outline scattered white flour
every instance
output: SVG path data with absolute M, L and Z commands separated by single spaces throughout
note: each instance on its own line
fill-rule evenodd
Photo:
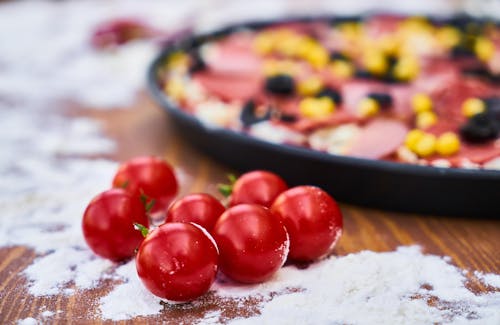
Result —
M 99 299 L 99 310 L 103 319 L 124 320 L 139 316 L 156 315 L 163 309 L 158 300 L 144 288 L 137 277 L 133 261 L 117 267 L 110 262 L 95 256 L 85 244 L 81 231 L 81 216 L 90 198 L 109 187 L 117 162 L 87 158 L 113 152 L 115 144 L 102 135 L 100 125 L 91 119 L 63 117 L 57 110 L 62 99 L 97 108 L 127 106 L 144 84 L 145 69 L 158 47 L 150 41 L 135 41 L 113 51 L 97 52 L 89 46 L 89 35 L 95 25 L 112 17 L 141 17 L 160 28 L 182 28 L 184 23 L 194 19 L 203 27 L 212 26 L 226 18 L 240 19 L 242 13 L 234 7 L 225 18 L 218 9 L 206 15 L 206 9 L 227 4 L 221 1 L 111 1 L 86 0 L 61 2 L 49 1 L 32 1 L 0 3 L 0 31 L 0 38 L 0 247 L 23 245 L 32 248 L 38 257 L 22 272 L 28 282 L 28 293 L 34 296 L 70 295 L 99 286 L 101 280 L 111 278 L 119 282 L 109 293 Z M 328 323 L 455 323 L 500 324 L 500 291 L 476 296 L 465 287 L 466 276 L 464 271 L 452 266 L 449 258 L 421 254 L 419 247 L 401 247 L 397 251 L 384 253 L 362 252 L 342 257 L 326 259 L 303 270 L 288 266 L 280 270 L 273 279 L 263 284 L 252 286 L 230 284 L 221 277 L 213 287 L 215 295 L 243 301 L 251 295 L 263 297 L 260 306 L 261 314 L 249 319 L 237 319 L 233 323 L 295 324 Z M 302 10 L 283 1 L 255 1 L 254 11 L 243 13 L 248 17 L 263 9 L 269 15 L 277 15 L 284 10 Z M 19 320 L 18 324 L 49 323 L 65 311 L 50 312 L 42 306 L 33 316 Z M 500 288 L 500 275 L 475 272 L 476 277 L 493 288 Z M 216 324 L 223 318 L 222 311 L 207 312 L 201 323 Z M 426 303 L 431 296 L 439 301 L 434 307 Z
M 116 269 L 116 275 L 124 282 L 115 287 L 109 294 L 101 299 L 100 306 L 104 319 L 121 320 L 129 319 L 138 316 L 142 316 L 158 314 L 163 307 L 159 304 L 159 299 L 153 295 L 143 286 L 138 277 L 134 261 L 133 260 Z
M 38 325 L 39 323 L 35 318 L 29 317 L 18 321 L 17 324 L 18 325 Z
M 62 311 L 55 312 L 49 311 L 45 311 L 41 313 L 41 320 L 38 320 L 32 317 L 29 317 L 24 319 L 18 320 L 17 325 L 34 325 L 45 324 L 50 323 L 50 318 L 57 314 L 61 312 Z
M 42 317 L 46 318 L 54 316 L 56 313 L 52 311 L 48 311 L 48 310 L 41 313 Z
M 238 285 L 224 281 L 221 276 L 212 288 L 217 296 L 243 300 L 252 296 L 262 296 L 261 315 L 245 319 L 239 319 L 229 322 L 233 324 L 345 324 L 448 323 L 459 324 L 463 323 L 498 324 L 500 320 L 500 292 L 481 295 L 476 295 L 463 286 L 467 279 L 462 271 L 449 263 L 449 258 L 423 254 L 418 246 L 399 247 L 395 252 L 378 253 L 366 251 L 337 258 L 333 257 L 314 264 L 304 270 L 291 266 L 284 267 L 271 280 L 259 285 Z M 115 320 L 129 319 L 134 316 L 156 314 L 161 310 L 158 299 L 142 288 L 135 272 L 133 261 L 119 268 L 120 274 L 126 282 L 114 288 L 109 295 L 101 299 L 101 311 L 103 318 Z M 219 314 L 209 313 L 200 322 L 219 319 Z M 437 306 L 432 307 L 426 303 L 430 298 L 438 298 Z M 499 281 L 500 275 L 490 274 L 488 276 Z M 274 293 L 279 294 L 271 299 Z
M 113 264 L 105 259 L 98 258 L 87 249 L 81 249 L 86 246 L 82 244 L 76 247 L 67 247 L 63 245 L 47 255 L 37 258 L 32 265 L 25 269 L 24 273 L 32 282 L 28 292 L 36 296 L 45 295 L 56 295 L 60 293 L 63 286 L 71 281 L 74 281 L 75 286 L 81 289 L 88 289 L 94 287 L 98 280 L 102 278 L 106 271 Z M 65 292 L 73 293 L 73 290 Z
M 488 286 L 494 287 L 496 288 L 500 288 L 500 276 L 499 276 L 495 274 L 487 274 L 477 271 L 475 271 L 474 274 L 481 282 Z

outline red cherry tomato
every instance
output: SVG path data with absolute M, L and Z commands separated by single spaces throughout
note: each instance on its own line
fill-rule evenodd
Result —
M 225 207 L 217 199 L 210 195 L 205 193 L 200 193 L 196 194 L 190 194 L 174 202 L 168 210 L 165 222 L 183 222 L 187 223 L 192 222 L 201 226 L 210 232 L 211 232 L 216 222 L 220 216 L 225 210 Z
M 133 196 L 122 189 L 111 189 L 100 194 L 93 199 L 87 207 L 83 215 L 82 226 L 84 237 L 88 245 L 96 254 L 114 261 L 120 261 L 132 257 L 135 250 L 144 239 L 140 232 L 134 229 L 134 223 L 139 223 L 147 227 L 150 225 L 143 204 Z
M 107 21 L 97 26 L 94 31 L 92 37 L 91 42 L 94 47 L 99 48 L 113 47 L 126 43 L 131 40 L 149 38 L 157 34 L 155 30 L 144 22 L 138 19 L 130 18 L 121 18 L 119 19 Z
M 123 188 L 128 192 L 138 197 L 143 193 L 149 199 L 155 200 L 151 213 L 166 211 L 170 203 L 177 193 L 178 189 L 178 185 L 176 177 L 172 168 L 167 162 L 160 158 L 148 156 L 137 157 L 123 163 L 119 168 L 113 180 L 113 187 Z
M 244 173 L 236 181 L 233 186 L 229 205 L 233 206 L 244 203 L 254 204 L 258 204 L 269 208 L 277 196 L 284 191 L 288 189 L 288 187 L 284 180 L 279 176 L 271 172 L 260 170 Z
M 341 211 L 333 198 L 328 194 L 319 188 L 311 186 L 299 186 L 290 189 L 280 194 L 271 207 L 271 211 L 281 218 L 285 225 L 290 237 L 290 247 L 289 258 L 293 260 L 302 261 L 312 261 L 330 253 L 336 243 L 341 236 L 343 223 Z
M 217 271 L 218 251 L 214 241 L 207 232 L 197 225 L 186 223 L 166 223 L 154 230 L 148 235 L 139 248 L 136 258 L 136 265 L 138 274 L 144 285 L 156 296 L 176 302 L 184 302 L 194 300 L 207 292 L 214 281 Z
M 288 235 L 284 226 L 280 219 L 272 214 L 269 209 L 259 205 L 249 204 L 242 204 L 230 208 L 219 218 L 213 230 L 213 235 L 220 252 L 220 268 L 223 273 L 234 280 L 246 283 L 259 283 L 268 279 L 281 267 L 286 259 L 289 245 Z

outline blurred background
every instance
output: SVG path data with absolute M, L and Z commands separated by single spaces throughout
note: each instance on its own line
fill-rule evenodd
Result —
M 479 17 L 500 17 L 500 0 L 416 0 L 408 1 L 386 0 L 343 0 L 329 1 L 325 0 L 293 1 L 280 0 L 266 1 L 261 0 L 245 1 L 208 0 L 160 1 L 106 0 L 44 1 L 0 1 L 0 99 L 22 96 L 24 100 L 33 99 L 69 98 L 88 106 L 96 107 L 124 105 L 131 100 L 136 89 L 144 83 L 145 68 L 164 41 L 188 31 L 207 31 L 229 23 L 251 20 L 310 15 L 351 15 L 366 12 L 391 12 L 445 16 L 462 12 Z M 92 41 L 95 34 L 111 26 L 116 19 L 125 19 L 144 27 L 142 33 L 128 38 L 151 39 L 155 42 L 132 42 L 120 47 L 108 47 L 104 50 Z M 120 40 L 118 46 L 128 42 Z

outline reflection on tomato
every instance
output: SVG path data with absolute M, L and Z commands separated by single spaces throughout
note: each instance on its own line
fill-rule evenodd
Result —
M 93 199 L 87 207 L 83 215 L 82 226 L 84 237 L 88 245 L 96 254 L 114 261 L 124 260 L 133 256 L 135 250 L 144 239 L 140 232 L 134 229 L 134 223 L 138 223 L 148 227 L 149 223 L 143 204 L 133 196 L 122 189 L 111 189 L 100 194 Z
M 210 232 L 211 232 L 216 222 L 220 216 L 225 210 L 225 208 L 219 200 L 208 194 L 204 193 L 197 193 L 188 195 L 174 202 L 169 208 L 165 222 L 192 222 L 198 224 Z
M 213 230 L 213 234 L 220 251 L 220 269 L 225 275 L 234 280 L 246 283 L 255 283 L 262 282 L 270 278 L 283 264 L 286 259 L 289 245 L 288 235 L 282 221 L 272 214 L 269 209 L 258 205 L 248 204 L 242 204 L 230 208 L 224 212 L 217 222 Z
M 217 271 L 218 251 L 214 241 L 207 232 L 197 225 L 186 223 L 167 223 L 150 232 L 139 248 L 136 258 L 136 265 L 138 274 L 142 282 L 151 292 L 157 296 L 171 301 L 182 302 L 190 301 L 199 297 L 207 292 L 214 281 Z
M 330 253 L 336 243 L 341 236 L 343 224 L 342 214 L 335 200 L 328 194 L 319 188 L 311 186 L 297 186 L 286 191 L 279 195 L 271 207 L 271 211 L 281 218 L 285 225 L 290 237 L 290 247 L 289 258 L 298 261 L 312 261 Z
M 172 168 L 165 160 L 151 156 L 143 156 L 134 158 L 123 163 L 119 168 L 113 180 L 113 187 L 122 188 L 139 198 L 143 194 L 150 200 L 154 200 L 153 213 L 165 211 L 170 203 L 177 193 L 178 189 L 178 185 L 176 177 Z

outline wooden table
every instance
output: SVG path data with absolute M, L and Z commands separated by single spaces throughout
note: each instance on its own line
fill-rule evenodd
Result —
M 335 250 L 336 255 L 345 255 L 363 250 L 390 251 L 401 245 L 420 245 L 425 253 L 451 256 L 453 264 L 461 268 L 487 272 L 500 273 L 500 220 L 467 219 L 405 214 L 374 210 L 348 205 L 341 205 L 344 216 L 344 234 Z M 147 95 L 141 95 L 133 107 L 128 109 L 108 111 L 77 109 L 73 107 L 67 111 L 69 115 L 85 115 L 103 121 L 106 133 L 117 141 L 118 149 L 111 158 L 122 160 L 141 154 L 156 154 L 164 157 L 186 175 L 180 194 L 203 191 L 216 194 L 215 184 L 226 181 L 226 175 L 231 169 L 199 153 L 174 132 L 166 114 L 152 102 Z M 80 292 L 72 296 L 34 297 L 27 293 L 25 278 L 19 274 L 35 259 L 35 253 L 30 249 L 23 247 L 13 247 L 0 249 L 0 324 L 10 324 L 27 317 L 39 318 L 44 306 L 49 310 L 62 310 L 63 312 L 50 318 L 51 323 L 66 324 L 68 319 L 80 323 L 97 323 L 96 318 L 99 298 L 111 290 L 112 280 L 107 281 L 99 288 Z M 150 323 L 161 321 L 178 324 L 180 320 L 187 322 L 195 317 L 191 309 L 173 308 L 163 311 L 160 316 L 138 319 Z M 222 302 L 223 315 L 229 318 L 240 315 L 250 315 L 256 310 L 236 308 L 235 303 L 228 300 Z M 204 298 L 204 306 L 199 313 L 221 308 L 221 301 L 216 302 L 209 296 Z M 485 292 L 489 289 L 473 280 L 469 286 L 474 292 Z

